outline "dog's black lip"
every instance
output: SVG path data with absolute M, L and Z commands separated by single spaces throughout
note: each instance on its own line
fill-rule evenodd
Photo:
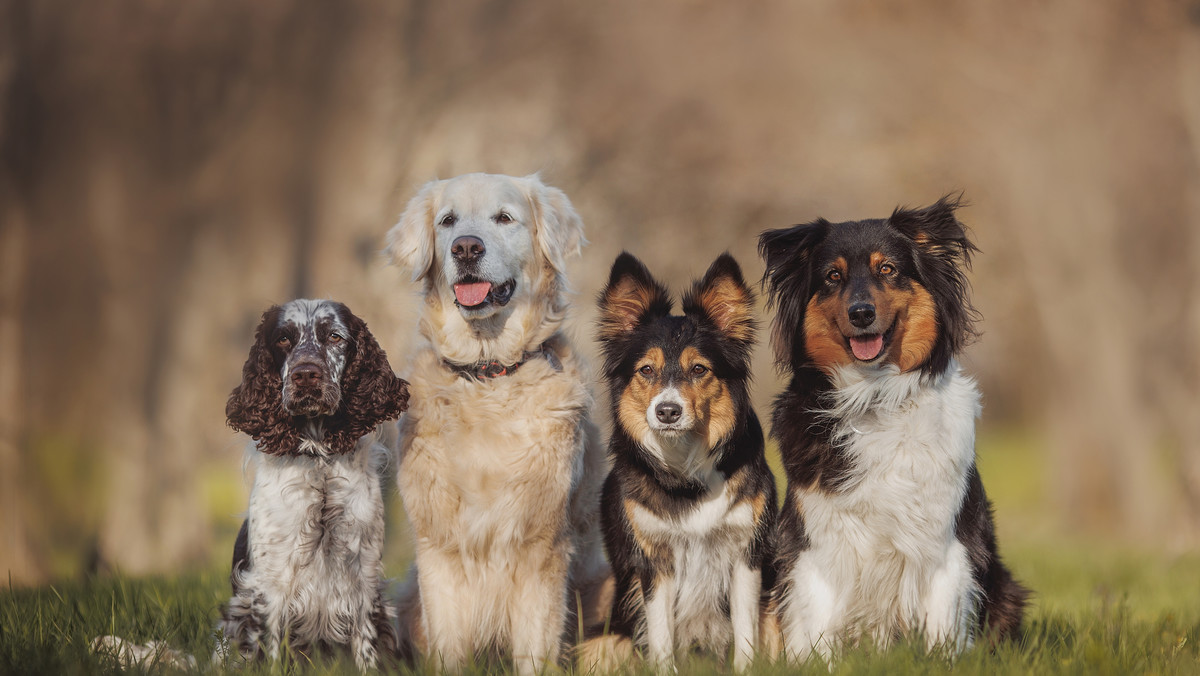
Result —
M 880 360 L 887 352 L 894 334 L 898 321 L 898 317 L 896 317 L 889 328 L 882 333 L 883 343 L 878 355 L 874 358 L 866 361 L 860 360 L 855 356 L 854 359 L 863 363 L 873 363 Z M 853 350 L 850 345 L 850 338 L 862 338 L 880 334 L 866 332 L 850 336 L 844 336 L 844 347 L 853 357 Z
M 486 282 L 493 285 L 485 298 L 481 303 L 471 306 L 464 306 L 455 298 L 455 305 L 461 308 L 469 310 L 479 309 L 493 303 L 502 307 L 508 304 L 512 297 L 516 284 L 516 279 L 510 279 L 498 284 L 489 280 L 482 279 L 473 275 L 466 275 L 457 280 L 454 285 Z

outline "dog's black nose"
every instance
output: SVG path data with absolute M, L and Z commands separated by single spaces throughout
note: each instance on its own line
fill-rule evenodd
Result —
M 867 303 L 858 303 L 850 307 L 848 311 L 850 321 L 855 327 L 864 328 L 872 324 L 875 320 L 876 315 L 874 305 Z
M 682 414 L 682 408 L 677 404 L 668 402 L 664 402 L 656 406 L 655 410 L 655 414 L 658 420 L 665 424 L 671 424 L 677 422 L 680 418 Z
M 483 242 L 479 239 L 473 236 L 462 236 L 457 238 L 452 242 L 451 251 L 452 256 L 459 262 L 463 263 L 472 262 L 482 257 L 486 250 Z
M 315 387 L 319 385 L 321 380 L 321 375 L 320 370 L 317 366 L 310 364 L 301 364 L 292 369 L 289 376 L 294 385 L 298 387 Z

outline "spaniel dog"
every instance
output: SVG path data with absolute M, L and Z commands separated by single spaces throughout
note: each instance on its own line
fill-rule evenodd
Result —
M 385 354 L 362 321 L 343 304 L 326 300 L 296 300 L 265 311 L 243 371 L 243 381 L 230 395 L 226 410 L 229 426 L 251 436 L 256 443 L 250 454 L 255 471 L 248 512 L 235 544 L 231 577 L 233 594 L 217 627 L 243 658 L 278 657 L 282 644 L 301 651 L 316 648 L 349 647 L 360 670 L 376 666 L 378 654 L 396 652 L 395 611 L 385 603 L 383 569 L 384 507 L 381 495 L 381 474 L 389 455 L 375 430 L 381 422 L 397 418 L 407 407 L 408 383 L 394 375 Z

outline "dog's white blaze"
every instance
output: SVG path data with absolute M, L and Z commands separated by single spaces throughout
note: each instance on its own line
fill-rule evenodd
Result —
M 348 343 L 353 338 L 336 311 L 327 301 L 316 299 L 298 299 L 285 304 L 280 320 L 286 323 L 291 323 L 299 329 L 299 335 L 293 351 L 303 348 L 314 348 L 322 352 L 326 357 L 325 361 L 330 370 L 330 378 L 334 384 L 340 385 L 346 362 L 346 351 L 341 349 L 324 349 L 320 346 L 316 333 L 316 328 L 319 322 L 326 319 L 330 321 L 332 330 L 336 332 Z M 289 370 L 289 360 L 284 360 L 280 376 L 286 381 Z
M 714 470 L 709 476 L 709 485 L 714 487 L 695 508 L 678 518 L 661 518 L 643 507 L 635 506 L 630 515 L 633 525 L 643 536 L 663 544 L 674 552 L 674 596 L 667 609 L 653 605 L 666 603 L 658 594 L 646 600 L 646 625 L 644 635 L 652 656 L 662 646 L 654 643 L 661 638 L 662 625 L 656 613 L 667 612 L 673 617 L 673 634 L 669 642 L 673 650 L 698 645 L 721 655 L 729 646 L 732 638 L 745 640 L 757 630 L 758 601 L 761 590 L 761 580 L 756 571 L 750 574 L 744 558 L 753 537 L 754 525 L 753 508 L 747 501 L 733 502 L 734 495 Z M 734 614 L 733 620 L 725 611 L 726 604 Z M 753 613 L 747 612 L 752 603 Z
M 653 397 L 645 413 L 647 422 L 652 430 L 691 430 L 696 422 L 695 415 L 688 403 L 688 400 L 676 386 L 669 386 Z M 679 406 L 681 410 L 681 416 L 679 420 L 669 424 L 659 421 L 656 414 L 656 408 L 662 403 L 670 403 Z
M 853 478 L 842 492 L 830 493 L 798 486 L 795 496 L 801 506 L 810 548 L 801 553 L 789 575 L 792 590 L 780 609 L 787 650 L 794 657 L 803 658 L 815 647 L 824 655 L 842 638 L 866 632 L 885 643 L 899 632 L 924 629 L 930 645 L 949 642 L 959 649 L 967 644 L 979 594 L 971 574 L 965 548 L 955 538 L 955 523 L 965 496 L 967 475 L 974 458 L 974 421 L 980 410 L 980 395 L 973 380 L 962 374 L 956 362 L 945 374 L 928 383 L 917 373 L 900 374 L 895 367 L 845 367 L 834 373 L 834 404 L 828 414 L 839 427 L 834 431 L 851 459 Z

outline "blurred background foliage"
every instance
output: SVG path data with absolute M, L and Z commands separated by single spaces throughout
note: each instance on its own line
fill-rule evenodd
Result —
M 728 249 L 755 278 L 762 270 L 754 249 L 757 232 L 823 216 L 835 220 L 885 216 L 897 204 L 922 205 L 961 189 L 971 206 L 960 212 L 982 250 L 971 275 L 985 335 L 965 355 L 986 396 L 980 451 L 985 480 L 996 499 L 1002 536 L 1018 554 L 1029 543 L 1097 542 L 1184 557 L 1200 531 L 1200 4 L 1194 0 L 754 1 L 547 3 L 534 0 L 350 1 L 337 3 L 0 0 L 0 566 L 17 584 L 116 569 L 132 574 L 224 565 L 243 505 L 242 440 L 224 426 L 223 411 L 263 308 L 299 296 L 338 297 L 367 319 L 401 374 L 414 336 L 415 290 L 380 254 L 384 234 L 421 182 L 472 171 L 541 175 L 570 194 L 593 242 L 570 273 L 578 298 L 572 331 L 590 351 L 593 299 L 616 252 L 630 249 L 678 289 Z M 756 404 L 763 415 L 781 383 L 763 346 L 756 356 Z M 397 573 L 407 553 L 395 495 L 389 566 Z

